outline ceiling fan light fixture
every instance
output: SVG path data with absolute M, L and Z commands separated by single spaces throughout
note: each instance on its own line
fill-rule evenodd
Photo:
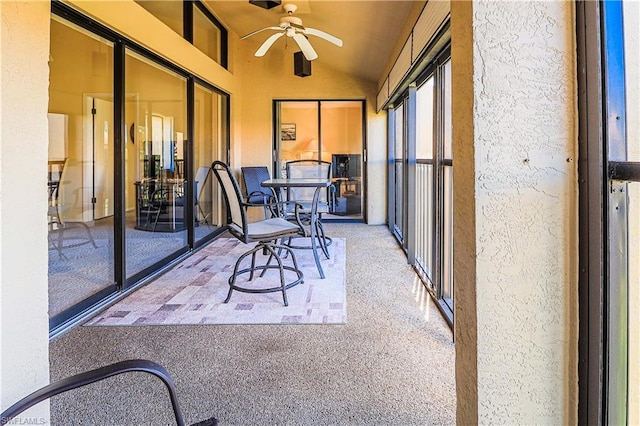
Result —
M 278 6 L 281 4 L 281 0 L 249 0 L 249 3 L 260 7 L 266 9 L 270 9 L 274 7 Z
M 282 7 L 288 14 L 280 18 L 278 27 L 272 26 L 262 28 L 245 35 L 240 38 L 242 40 L 267 30 L 278 31 L 278 33 L 272 35 L 264 41 L 255 54 L 256 57 L 262 57 L 275 42 L 279 38 L 285 35 L 289 38 L 293 38 L 295 42 L 300 48 L 304 55 L 307 61 L 311 61 L 316 59 L 318 55 L 308 39 L 309 35 L 321 38 L 341 48 L 343 44 L 341 39 L 325 32 L 317 29 L 302 26 L 302 19 L 291 15 L 298 9 L 295 4 L 286 2 Z

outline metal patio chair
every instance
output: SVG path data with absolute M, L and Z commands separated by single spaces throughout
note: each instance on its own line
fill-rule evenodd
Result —
M 75 375 L 58 381 L 39 389 L 15 403 L 0 414 L 0 424 L 13 424 L 12 419 L 16 419 L 18 415 L 37 404 L 61 393 L 82 387 L 126 372 L 144 372 L 155 376 L 161 380 L 167 389 L 170 399 L 177 426 L 185 426 L 185 421 L 178 402 L 176 390 L 172 378 L 166 369 L 157 363 L 148 360 L 136 359 L 123 361 Z M 191 425 L 195 426 L 214 426 L 218 423 L 214 417 Z M 74 423 L 70 418 L 68 424 Z
M 278 244 L 278 240 L 301 234 L 304 230 L 299 219 L 290 221 L 277 217 L 249 223 L 247 219 L 246 207 L 251 204 L 243 202 L 239 185 L 228 165 L 220 161 L 214 161 L 211 167 L 221 186 L 223 195 L 226 202 L 228 221 L 227 229 L 229 233 L 245 244 L 256 242 L 255 246 L 240 256 L 235 264 L 233 272 L 229 280 L 229 292 L 224 304 L 230 300 L 233 290 L 249 293 L 259 293 L 282 292 L 284 305 L 288 306 L 286 290 L 298 284 L 303 283 L 303 273 L 298 267 L 296 259 L 292 249 L 286 245 Z M 260 278 L 270 269 L 279 270 L 280 286 L 267 288 L 254 286 L 250 287 L 240 286 L 236 283 L 238 276 L 249 273 L 249 281 L 253 281 L 255 271 L 260 271 Z M 265 264 L 256 265 L 256 257 L 259 252 L 270 255 Z M 284 265 L 280 252 L 291 256 L 292 266 Z M 242 261 L 251 255 L 251 267 L 240 269 Z M 287 283 L 285 279 L 285 271 L 293 272 L 296 276 Z M 298 211 L 301 205 L 294 205 L 294 217 L 298 218 Z M 288 204 L 286 202 L 272 202 L 269 207 Z M 270 264 L 274 259 L 277 264 Z
M 267 189 L 262 187 L 261 183 L 266 180 L 270 179 L 269 169 L 265 166 L 251 166 L 247 167 L 241 167 L 242 175 L 246 191 L 246 202 L 256 207 L 260 207 L 261 204 L 264 209 L 265 219 L 269 218 L 269 210 L 267 206 L 272 200 L 272 193 Z
M 319 160 L 295 160 L 286 163 L 286 171 L 287 177 L 294 178 L 331 178 L 331 171 L 332 163 Z M 325 192 L 321 194 L 317 207 L 318 219 L 316 222 L 316 233 L 320 247 L 327 258 L 329 258 L 328 247 L 332 242 L 331 238 L 326 235 L 322 222 L 322 214 L 330 213 L 334 187 L 330 185 Z M 304 224 L 308 222 L 311 212 L 311 207 L 315 189 L 311 188 L 288 188 L 286 192 L 286 200 L 300 204 L 304 207 L 298 213 Z M 304 249 L 311 247 L 306 246 L 297 246 L 291 245 L 291 239 L 288 244 L 293 248 Z M 309 237 L 309 232 L 303 236 Z

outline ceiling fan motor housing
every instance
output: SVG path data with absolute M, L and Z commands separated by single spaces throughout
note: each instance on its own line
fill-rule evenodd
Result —
M 283 5 L 283 9 L 290 15 L 294 13 L 297 9 L 297 5 L 296 5 L 292 3 L 286 3 Z
M 279 26 L 284 29 L 285 29 L 292 26 L 298 26 L 303 28 L 302 25 L 302 19 L 301 19 L 297 17 L 289 16 L 285 16 L 280 18 L 280 22 Z
M 297 5 L 287 2 L 283 4 L 283 9 L 287 12 L 286 16 L 281 17 L 278 27 L 271 26 L 260 29 L 241 37 L 242 40 L 266 30 L 276 30 L 278 32 L 268 37 L 258 49 L 255 54 L 256 57 L 262 57 L 277 40 L 285 35 L 293 39 L 300 48 L 308 62 L 317 59 L 318 55 L 309 41 L 308 36 L 310 35 L 321 38 L 339 47 L 343 45 L 342 40 L 332 35 L 317 29 L 311 28 L 305 28 L 302 24 L 302 19 L 291 15 L 297 10 Z

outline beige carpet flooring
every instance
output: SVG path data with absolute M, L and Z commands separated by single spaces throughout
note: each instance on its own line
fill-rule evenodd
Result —
M 446 425 L 455 423 L 454 347 L 452 333 L 406 261 L 406 257 L 385 227 L 360 224 L 326 224 L 328 235 L 346 240 L 348 322 L 343 325 L 208 325 L 116 327 L 78 327 L 52 342 L 50 347 L 51 379 L 55 380 L 93 368 L 126 359 L 145 358 L 163 364 L 173 376 L 187 424 L 215 416 L 222 425 Z M 156 425 L 173 423 L 168 397 L 158 380 L 140 373 L 131 373 L 66 393 L 51 400 L 52 423 L 59 425 Z

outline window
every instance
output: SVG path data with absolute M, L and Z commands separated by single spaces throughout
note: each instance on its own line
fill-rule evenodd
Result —
M 223 67 L 227 68 L 227 33 L 225 28 L 220 24 L 206 7 L 201 2 L 194 2 L 193 13 L 193 35 L 192 44 Z
M 153 0 L 136 0 L 137 3 L 157 18 L 168 26 L 179 35 L 184 36 L 183 15 L 183 3 L 179 1 Z
M 134 0 L 140 5 L 178 34 L 183 37 L 208 56 L 223 67 L 227 68 L 227 31 L 202 2 L 198 1 Z

